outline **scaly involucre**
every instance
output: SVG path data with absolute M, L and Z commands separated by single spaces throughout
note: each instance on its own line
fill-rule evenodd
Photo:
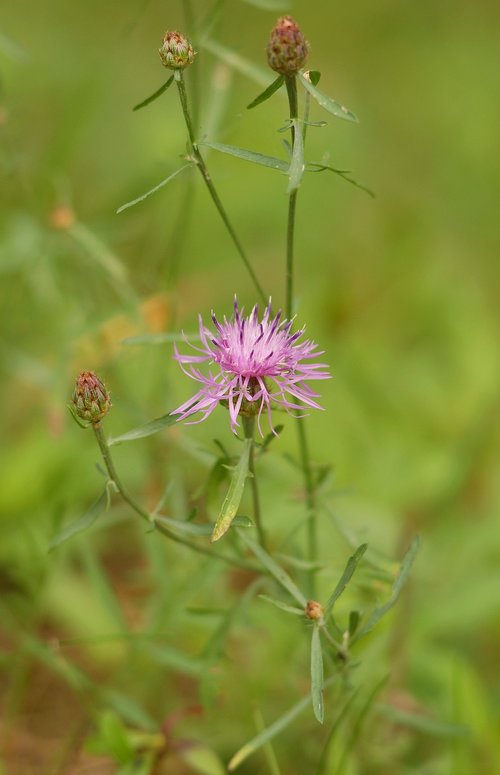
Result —
M 272 318 L 270 300 L 260 321 L 256 304 L 248 317 L 244 317 L 244 309 L 239 310 L 235 297 L 233 318 L 220 323 L 212 311 L 215 333 L 205 326 L 200 314 L 199 323 L 201 347 L 192 347 L 200 354 L 184 355 L 179 353 L 175 345 L 175 357 L 185 374 L 201 384 L 201 390 L 171 413 L 179 415 L 179 420 L 184 420 L 201 411 L 201 418 L 192 422 L 200 422 L 207 418 L 222 401 L 229 409 L 231 430 L 236 433 L 239 414 L 257 415 L 259 431 L 262 437 L 261 414 L 266 409 L 270 429 L 274 432 L 271 416 L 272 406 L 286 410 L 302 410 L 306 407 L 322 409 L 315 399 L 319 397 L 305 382 L 312 380 L 326 379 L 330 377 L 327 364 L 310 361 L 323 354 L 311 340 L 299 341 L 305 332 L 303 328 L 291 334 L 293 320 L 281 320 L 281 310 Z M 196 364 L 207 362 L 213 367 L 206 376 L 201 372 Z

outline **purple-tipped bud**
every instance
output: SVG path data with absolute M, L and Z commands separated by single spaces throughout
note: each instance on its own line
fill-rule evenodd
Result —
M 270 39 L 267 48 L 267 53 L 268 63 L 271 69 L 283 75 L 291 75 L 298 72 L 306 62 L 308 51 L 308 44 L 304 36 L 299 27 L 292 17 L 287 15 L 279 18 L 271 33 Z
M 111 406 L 110 396 L 103 382 L 97 377 L 95 373 L 88 371 L 84 371 L 78 377 L 75 384 L 75 388 L 72 397 L 72 404 L 76 415 L 83 420 L 95 424 L 99 423 L 108 412 Z
M 316 620 L 317 621 L 322 619 L 324 613 L 322 605 L 318 602 L 310 599 L 307 603 L 305 610 L 306 617 L 311 620 Z
M 164 66 L 170 69 L 183 69 L 194 62 L 195 51 L 187 38 L 178 32 L 174 31 L 167 31 L 164 36 L 162 45 L 159 50 L 160 57 Z

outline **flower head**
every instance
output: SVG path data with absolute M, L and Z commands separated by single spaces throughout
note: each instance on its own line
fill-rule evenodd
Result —
M 93 424 L 99 423 L 108 412 L 111 406 L 110 396 L 103 382 L 98 378 L 96 374 L 90 371 L 83 371 L 77 378 L 72 398 L 72 404 L 74 412 L 80 419 Z
M 305 63 L 308 55 L 308 44 L 302 32 L 297 24 L 292 17 L 287 15 L 279 18 L 275 26 L 272 31 L 267 47 L 267 55 L 268 63 L 271 69 L 283 75 L 292 75 L 298 72 Z
M 281 320 L 281 311 L 272 317 L 270 300 L 260 321 L 256 304 L 248 317 L 244 315 L 243 307 L 240 311 L 235 297 L 233 318 L 220 323 L 212 312 L 215 333 L 205 326 L 200 315 L 199 322 L 201 347 L 193 347 L 199 355 L 181 355 L 175 346 L 175 357 L 185 373 L 202 385 L 198 392 L 174 411 L 183 420 L 201 411 L 201 421 L 210 415 L 220 402 L 225 403 L 229 409 L 231 429 L 236 432 L 239 414 L 252 414 L 257 416 L 259 430 L 262 436 L 261 415 L 265 408 L 270 426 L 274 433 L 270 412 L 273 406 L 288 411 L 307 407 L 322 408 L 316 401 L 319 395 L 306 384 L 306 380 L 328 379 L 327 364 L 310 362 L 322 353 L 311 340 L 299 341 L 305 332 L 303 328 L 292 334 L 293 321 Z M 197 367 L 206 361 L 213 367 L 206 376 Z
M 178 32 L 174 31 L 167 31 L 164 35 L 162 45 L 159 50 L 160 57 L 165 67 L 176 70 L 185 68 L 194 61 L 195 52 L 190 42 L 185 36 Z

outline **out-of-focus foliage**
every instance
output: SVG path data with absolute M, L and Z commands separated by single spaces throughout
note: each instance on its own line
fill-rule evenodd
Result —
M 498 655 L 500 644 L 498 577 L 500 546 L 498 455 L 500 451 L 498 330 L 500 321 L 498 93 L 500 8 L 497 3 L 304 3 L 228 3 L 215 3 L 209 42 L 199 34 L 193 20 L 206 19 L 210 4 L 135 0 L 122 3 L 16 1 L 2 9 L 0 36 L 0 304 L 1 412 L 0 562 L 4 768 L 9 772 L 27 773 L 31 763 L 68 774 L 87 757 L 102 756 L 102 772 L 128 772 L 139 755 L 144 773 L 152 770 L 161 728 L 169 749 L 159 771 L 217 773 L 239 747 L 286 712 L 308 690 L 309 666 L 296 619 L 242 593 L 249 583 L 244 571 L 221 575 L 220 566 L 146 532 L 124 505 L 117 504 L 89 530 L 49 553 L 53 536 L 92 505 L 104 486 L 92 433 L 78 429 L 66 408 L 76 375 L 87 368 L 103 375 L 114 402 L 106 427 L 113 437 L 164 414 L 190 395 L 173 357 L 166 333 L 196 331 L 197 312 L 230 311 L 234 292 L 249 308 L 255 293 L 200 182 L 188 169 L 148 199 L 117 215 L 116 210 L 182 167 L 186 136 L 174 88 L 139 112 L 131 109 L 166 81 L 157 50 L 165 29 L 184 29 L 199 52 L 186 78 L 197 113 L 197 137 L 286 158 L 280 133 L 288 112 L 281 92 L 251 112 L 245 108 L 266 85 L 265 44 L 278 12 L 291 9 L 311 45 L 308 66 L 321 71 L 321 90 L 353 108 L 361 124 L 337 121 L 308 129 L 306 158 L 344 170 L 376 192 L 376 200 L 328 172 L 306 174 L 299 193 L 296 304 L 312 338 L 323 346 L 335 377 L 322 388 L 324 413 L 308 419 L 314 460 L 333 469 L 323 486 L 320 589 L 326 601 L 353 547 L 368 542 L 367 562 L 356 583 L 356 596 L 385 594 L 384 580 L 370 573 L 369 558 L 401 557 L 415 532 L 423 539 L 407 596 L 373 638 L 358 670 L 366 688 L 344 712 L 325 699 L 325 727 L 319 730 L 308 708 L 272 743 L 283 774 L 314 772 L 323 753 L 323 773 L 492 773 L 500 770 Z M 223 408 L 201 426 L 166 428 L 160 435 L 116 447 L 115 461 L 130 488 L 153 508 L 168 486 L 166 505 L 175 516 L 188 517 L 193 490 L 214 519 L 220 506 L 220 468 L 203 490 L 216 438 L 233 445 Z M 277 172 L 206 150 L 211 170 L 265 290 L 283 304 L 286 179 Z M 296 436 L 289 421 L 260 468 L 262 498 L 277 535 L 288 535 L 301 514 L 298 472 L 283 452 L 296 456 Z M 219 46 L 230 48 L 258 69 L 231 67 Z M 264 770 L 262 750 L 240 772 Z M 389 674 L 385 687 L 369 707 L 370 692 Z M 354 592 L 338 603 L 347 617 Z M 311 122 L 326 118 L 312 101 Z M 337 719 L 330 747 L 323 747 Z

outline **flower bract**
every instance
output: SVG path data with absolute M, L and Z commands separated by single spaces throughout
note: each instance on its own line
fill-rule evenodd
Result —
M 314 361 L 322 353 L 311 340 L 303 339 L 304 327 L 292 334 L 293 320 L 282 320 L 281 312 L 272 315 L 270 300 L 261 319 L 256 304 L 248 316 L 244 316 L 244 309 L 239 310 L 235 297 L 233 318 L 219 322 L 212 311 L 213 331 L 206 327 L 200 315 L 199 324 L 201 347 L 192 346 L 197 354 L 181 354 L 175 345 L 175 358 L 185 373 L 201 385 L 198 392 L 175 410 L 179 420 L 185 420 L 200 412 L 202 417 L 190 422 L 200 422 L 208 417 L 220 403 L 226 405 L 229 411 L 231 430 L 236 433 L 239 414 L 256 415 L 259 431 L 262 436 L 261 418 L 264 411 L 274 433 L 271 414 L 272 407 L 288 411 L 308 408 L 322 408 L 317 402 L 318 395 L 306 382 L 329 378 L 328 365 Z M 208 373 L 201 372 L 199 366 L 204 363 L 208 364 Z

